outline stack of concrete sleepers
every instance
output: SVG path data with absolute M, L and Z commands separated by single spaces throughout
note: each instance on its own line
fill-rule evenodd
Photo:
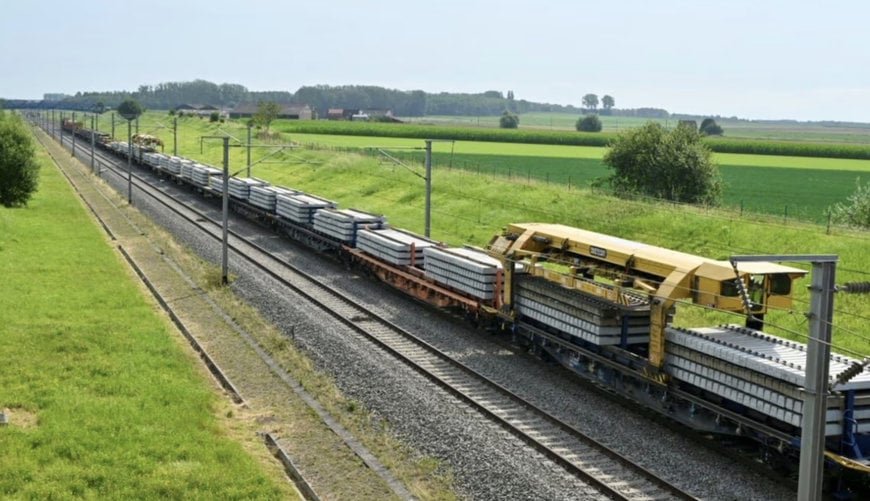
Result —
M 169 172 L 170 170 L 170 163 L 173 157 L 174 156 L 166 155 L 162 155 L 159 160 L 160 161 L 159 168 L 160 169 Z
M 806 355 L 806 345 L 738 326 L 720 326 L 688 329 L 668 327 L 666 333 L 666 371 L 675 378 L 799 428 L 802 424 Z M 854 430 L 859 433 L 870 433 L 870 374 L 863 372 L 843 383 L 836 384 L 827 402 L 826 423 L 826 435 L 837 435 L 843 432 L 842 409 L 844 403 L 843 391 L 854 391 L 856 399 Z M 860 361 L 840 355 L 831 355 L 828 383 L 836 381 L 836 377 Z
M 166 169 L 169 173 L 177 175 L 181 174 L 181 169 L 182 163 L 184 159 L 180 157 L 173 156 L 168 158 L 169 159 L 166 165 Z
M 180 177 L 187 179 L 192 179 L 192 169 L 196 163 L 192 160 L 186 159 L 182 159 L 180 162 Z
M 424 257 L 424 249 L 435 246 L 435 242 L 424 237 L 396 229 L 388 229 L 370 230 L 366 229 L 358 231 L 356 247 L 361 250 L 384 261 L 397 266 L 413 266 L 423 269 Z
M 276 203 L 276 213 L 281 216 L 291 221 L 302 224 L 309 225 L 313 224 L 314 220 L 314 215 L 318 210 L 328 208 L 333 209 L 338 206 L 335 202 L 317 197 L 309 194 L 300 193 L 293 195 L 278 195 Z
M 161 160 L 162 154 L 154 152 L 150 152 L 143 155 L 143 162 L 147 165 L 153 168 L 159 168 L 161 164 Z
M 340 210 L 327 208 L 319 210 L 315 213 L 313 219 L 314 229 L 322 233 L 352 246 L 356 246 L 357 232 L 362 229 L 379 229 L 384 227 L 386 220 L 384 216 L 367 213 L 351 209 Z
M 215 168 L 211 166 L 197 163 L 193 167 L 191 173 L 191 179 L 193 183 L 199 186 L 206 187 L 210 187 L 210 180 L 212 176 L 222 177 L 222 170 Z
M 275 212 L 277 200 L 278 196 L 290 196 L 299 193 L 298 191 L 283 187 L 275 186 L 251 186 L 248 200 L 253 205 L 271 212 Z
M 250 193 L 250 188 L 256 186 L 265 186 L 269 184 L 264 181 L 253 178 L 244 178 L 230 177 L 229 182 L 229 195 L 244 200 L 248 200 Z
M 649 342 L 650 320 L 649 303 L 639 298 L 627 297 L 629 304 L 618 304 L 585 294 L 575 289 L 570 289 L 541 277 L 522 275 L 514 279 L 514 308 L 521 317 L 529 318 L 593 344 L 600 345 L 636 344 Z
M 488 255 L 484 251 L 470 248 L 444 248 L 428 247 L 423 250 L 426 277 L 483 300 L 490 300 L 495 298 L 497 276 L 502 264 L 498 260 Z

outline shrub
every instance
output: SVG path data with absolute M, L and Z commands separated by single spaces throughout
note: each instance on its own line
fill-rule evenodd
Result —
M 592 115 L 582 116 L 576 122 L 575 126 L 578 131 L 587 132 L 600 132 L 602 129 L 602 124 L 597 114 L 590 114 Z
M 694 204 L 717 205 L 721 194 L 721 180 L 717 166 L 712 163 L 712 151 L 702 143 L 700 133 L 689 127 L 677 127 L 669 132 L 659 124 L 650 122 L 643 126 L 621 134 L 604 156 L 604 163 L 614 171 L 608 180 L 618 196 L 646 195 L 656 198 Z
M 717 124 L 713 118 L 705 118 L 700 125 L 699 130 L 703 136 L 720 136 L 724 133 L 722 127 Z
M 212 122 L 216 122 L 220 119 L 220 115 L 218 111 L 214 111 L 210 113 L 209 117 L 209 121 Z
M 506 110 L 503 113 L 499 120 L 499 124 L 500 128 L 507 129 L 514 129 L 518 128 L 519 122 L 519 118 L 517 115 Z
M 17 115 L 8 115 L 0 110 L 0 204 L 6 207 L 12 207 L 25 206 L 38 187 L 38 178 L 39 166 L 35 158 L 35 149 L 30 134 L 21 120 Z
M 859 178 L 856 182 L 856 192 L 850 196 L 845 203 L 839 203 L 834 205 L 828 209 L 832 222 L 865 228 L 870 228 L 870 183 L 861 185 Z

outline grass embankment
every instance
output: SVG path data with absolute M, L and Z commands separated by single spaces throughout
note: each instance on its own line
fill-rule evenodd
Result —
M 0 368 L 0 408 L 10 408 L 10 425 L 0 428 L 0 497 L 7 499 L 85 498 L 90 499 L 240 499 L 292 497 L 291 487 L 280 479 L 269 477 L 232 437 L 227 424 L 214 416 L 231 411 L 210 384 L 196 357 L 186 351 L 165 320 L 150 303 L 46 155 L 40 150 L 41 175 L 40 189 L 26 209 L 0 209 Z

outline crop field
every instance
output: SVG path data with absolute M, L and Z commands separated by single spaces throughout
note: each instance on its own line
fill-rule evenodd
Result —
M 870 161 L 864 160 L 716 153 L 713 158 L 719 163 L 724 182 L 723 205 L 738 210 L 781 216 L 785 219 L 800 219 L 822 223 L 826 221 L 826 211 L 831 205 L 843 201 L 855 191 L 857 179 L 870 177 Z M 481 176 L 502 176 L 514 181 L 535 180 L 577 188 L 594 186 L 596 180 L 606 177 L 610 172 L 601 159 L 606 149 L 593 147 L 549 145 L 526 145 L 511 143 L 470 142 L 462 141 L 454 143 L 433 143 L 433 166 L 437 169 L 463 169 Z M 422 140 L 355 136 L 291 134 L 294 141 L 319 147 L 346 149 L 367 149 L 379 147 L 388 153 L 413 165 L 423 165 Z M 373 155 L 380 154 L 367 150 Z
M 716 118 L 717 123 L 723 127 L 726 138 L 762 140 L 856 144 L 870 144 L 870 124 L 834 123 L 814 123 L 737 120 L 728 118 Z M 539 112 L 520 114 L 520 129 L 575 130 L 575 123 L 581 115 L 561 112 Z M 470 127 L 498 127 L 499 116 L 470 117 L 466 116 L 426 116 L 410 118 L 409 122 L 417 124 L 458 125 Z M 679 120 L 673 119 L 607 116 L 600 115 L 603 128 L 602 133 L 617 133 L 653 121 L 669 128 L 676 126 Z
M 0 209 L 0 408 L 10 409 L 10 424 L 0 428 L 0 497 L 6 499 L 273 499 L 293 497 L 290 485 L 271 477 L 234 441 L 233 434 L 214 414 L 231 410 L 218 395 L 170 331 L 169 321 L 158 316 L 105 238 L 46 154 L 39 148 L 40 188 L 26 209 Z

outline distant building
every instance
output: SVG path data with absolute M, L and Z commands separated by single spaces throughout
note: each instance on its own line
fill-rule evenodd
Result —
M 280 110 L 277 118 L 282 119 L 286 119 L 309 120 L 313 119 L 313 112 L 309 105 L 285 104 L 279 104 Z M 230 118 L 248 118 L 254 116 L 259 108 L 259 104 L 254 102 L 244 102 L 239 104 L 229 112 Z
M 356 110 L 341 108 L 331 108 L 327 110 L 327 119 L 332 120 L 350 120 L 352 116 L 356 113 Z
M 377 121 L 400 122 L 402 121 L 393 116 L 392 110 L 386 109 L 360 109 L 356 110 L 340 109 L 330 109 L 328 113 L 328 119 L 346 119 L 354 121 Z M 342 112 L 339 118 L 338 111 Z

